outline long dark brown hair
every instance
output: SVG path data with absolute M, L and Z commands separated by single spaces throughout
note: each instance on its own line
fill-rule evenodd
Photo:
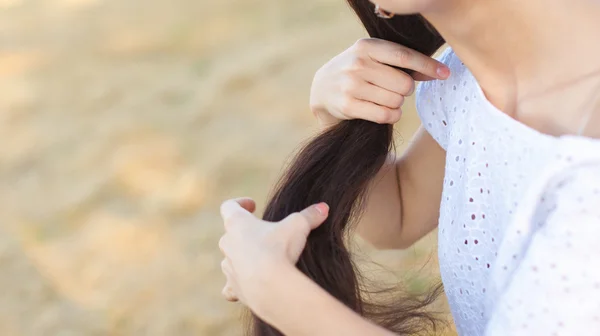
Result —
M 410 296 L 396 299 L 392 302 L 380 303 L 369 302 L 345 243 L 350 224 L 359 217 L 366 192 L 370 182 L 383 166 L 393 147 L 393 127 L 362 120 L 342 121 L 315 138 L 299 152 L 280 181 L 266 208 L 263 218 L 268 221 L 278 221 L 315 203 L 325 202 L 331 207 L 327 221 L 310 234 L 304 251 L 296 265 L 299 269 L 334 297 L 359 314 L 386 328 L 399 334 L 416 334 L 435 327 L 437 318 L 424 311 L 424 307 L 433 302 L 440 291 L 439 287 L 423 296 Z M 392 41 L 430 56 L 444 44 L 442 37 L 419 15 L 397 16 L 389 20 L 380 19 L 374 13 L 374 6 L 367 0 L 347 0 L 371 37 Z M 283 334 L 254 316 L 248 329 L 251 336 L 278 336 Z

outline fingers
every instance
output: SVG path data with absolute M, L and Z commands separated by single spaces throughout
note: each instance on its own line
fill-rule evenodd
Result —
M 329 213 L 329 206 L 325 203 L 320 203 L 309 207 L 301 211 L 295 215 L 298 220 L 302 219 L 301 220 L 308 225 L 308 227 L 312 230 L 316 228 L 323 223 L 326 219 Z
M 442 63 L 428 56 L 406 47 L 387 41 L 375 39 L 370 39 L 364 44 L 371 44 L 363 48 L 367 51 L 368 56 L 377 62 L 401 68 L 412 70 L 426 76 L 418 78 L 426 78 L 445 79 L 449 77 L 450 71 L 448 67 Z
M 224 255 L 225 253 L 225 249 L 226 241 L 225 239 L 226 235 L 225 235 L 221 237 L 218 243 L 218 246 L 220 250 Z
M 223 215 L 224 211 L 235 211 L 241 208 L 251 213 L 255 212 L 256 207 L 256 203 L 250 198 L 246 197 L 237 198 L 228 200 L 223 203 L 221 207 L 221 214 Z
M 341 108 L 344 114 L 350 117 L 367 120 L 381 124 L 392 124 L 398 121 L 402 114 L 401 109 L 392 109 L 384 106 L 380 106 L 368 101 L 361 100 L 354 98 L 346 98 L 348 101 L 343 102 Z
M 404 101 L 404 96 L 395 92 L 390 91 L 367 82 L 362 82 L 362 84 L 358 85 L 351 89 L 351 92 L 347 92 L 350 96 L 360 100 L 374 103 L 378 105 L 392 109 L 399 109 L 403 105 Z
M 222 293 L 223 296 L 227 301 L 232 302 L 238 302 L 239 300 L 231 288 L 227 285 L 223 288 Z
M 415 89 L 415 81 L 411 76 L 400 70 L 375 62 L 369 64 L 369 70 L 364 72 L 363 76 L 364 80 L 386 90 L 405 96 L 411 95 Z
M 234 200 L 243 208 L 249 212 L 253 214 L 256 209 L 256 205 L 255 201 L 250 198 L 246 197 L 242 197 L 244 198 L 239 198 Z
M 429 81 L 439 79 L 437 78 L 433 78 L 429 76 L 423 74 L 419 72 L 413 72 L 410 76 L 416 81 Z
M 230 280 L 232 277 L 232 268 L 228 260 L 229 259 L 224 259 L 221 263 L 221 267 L 222 273 L 226 276 L 227 282 L 222 291 L 222 294 L 227 301 L 232 302 L 236 302 L 239 300 L 235 293 L 230 285 Z
M 324 202 L 311 206 L 301 211 L 300 214 L 304 216 L 309 225 L 311 229 L 315 229 L 324 222 L 327 217 L 329 213 L 329 206 Z
M 226 258 L 222 260 L 221 264 L 221 268 L 222 272 L 227 278 L 229 282 L 229 280 L 232 274 L 232 268 L 227 258 Z
M 239 198 L 225 201 L 220 208 L 221 215 L 224 221 L 226 228 L 232 222 L 231 218 L 234 218 L 238 216 L 243 217 L 254 218 L 251 214 L 255 209 L 255 202 L 248 198 Z

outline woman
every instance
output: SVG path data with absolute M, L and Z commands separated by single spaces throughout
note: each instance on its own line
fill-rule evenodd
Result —
M 600 272 L 588 264 L 600 256 L 600 159 L 600 93 L 600 61 L 588 58 L 600 51 L 600 44 L 590 43 L 600 31 L 600 2 L 588 0 L 523 1 L 427 0 L 377 0 L 382 15 L 421 13 L 439 32 L 451 47 L 441 58 L 452 74 L 447 80 L 426 82 L 418 89 L 417 106 L 425 130 L 420 130 L 408 151 L 399 160 L 387 162 L 374 181 L 357 231 L 380 247 L 405 247 L 436 227 L 439 213 L 439 252 L 442 277 L 457 329 L 461 335 L 589 334 L 589 330 L 600 330 Z M 310 231 L 326 220 L 328 208 L 321 203 L 273 225 L 250 216 L 254 204 L 248 199 L 225 202 L 222 209 L 227 231 L 220 245 L 226 256 L 223 268 L 229 281 L 223 293 L 230 299 L 239 298 L 261 318 L 288 335 L 389 335 L 388 331 L 365 320 L 317 286 L 294 267 Z M 411 80 L 390 66 L 413 69 L 435 79 L 446 78 L 449 70 L 413 51 L 378 40 L 363 40 L 320 70 L 313 86 L 312 107 L 323 124 L 354 118 L 393 123 L 399 119 L 402 97 L 412 92 Z M 344 104 L 334 87 L 336 79 L 353 83 Z M 352 77 L 338 75 L 345 62 L 355 64 Z M 278 279 L 266 276 L 276 272 Z

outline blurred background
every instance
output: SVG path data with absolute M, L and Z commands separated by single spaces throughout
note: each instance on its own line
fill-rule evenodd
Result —
M 221 255 L 216 244 L 223 231 L 217 207 L 229 197 L 252 196 L 262 207 L 287 158 L 318 129 L 308 109 L 309 88 L 315 70 L 365 34 L 343 0 L 0 0 L 0 194 L 0 335 L 241 335 L 238 306 L 226 303 L 219 294 L 224 283 L 220 270 Z M 362 243 L 363 255 L 389 269 L 382 278 L 404 281 L 408 290 L 419 291 L 438 279 L 434 235 L 407 251 L 375 251 Z M 410 101 L 398 130 L 399 151 L 407 144 L 418 122 Z

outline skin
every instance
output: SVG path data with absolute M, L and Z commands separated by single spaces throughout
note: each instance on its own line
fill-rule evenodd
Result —
M 583 120 L 590 119 L 582 134 L 592 137 L 600 137 L 600 96 L 595 94 L 600 85 L 600 61 L 587 56 L 599 54 L 600 44 L 594 42 L 600 29 L 600 2 L 593 0 L 550 0 L 530 0 L 525 2 L 516 0 L 376 0 L 377 4 L 387 11 L 399 14 L 421 13 L 436 27 L 471 71 L 491 102 L 502 111 L 530 127 L 552 135 L 576 134 L 580 131 Z M 230 301 L 240 300 L 267 322 L 275 326 L 287 335 L 391 335 L 391 333 L 371 324 L 349 310 L 309 280 L 294 267 L 297 248 L 299 242 L 305 242 L 311 228 L 318 226 L 325 218 L 308 216 L 302 230 L 272 238 L 272 224 L 262 222 L 250 214 L 255 206 L 250 200 L 227 201 L 223 214 L 226 224 L 226 233 L 220 245 L 225 255 L 224 270 L 228 281 L 223 293 Z M 382 170 L 371 190 L 365 214 L 358 227 L 359 233 L 380 247 L 406 247 L 437 226 L 445 153 L 426 132 L 420 130 L 408 151 L 399 160 L 390 160 Z M 340 119 L 360 118 L 385 123 L 397 122 L 402 100 L 388 91 L 401 96 L 409 95 L 407 79 L 385 64 L 390 64 L 419 71 L 424 75 L 440 79 L 435 63 L 414 53 L 396 52 L 397 57 L 384 60 L 375 56 L 384 51 L 384 42 L 363 43 L 328 63 L 315 78 L 312 92 L 328 92 L 322 98 L 312 93 L 311 106 L 324 128 Z M 393 87 L 382 79 L 388 76 L 395 77 L 407 87 Z M 359 64 L 361 71 L 347 72 L 348 64 Z M 374 83 L 368 96 L 359 92 L 369 83 Z M 298 324 L 296 318 L 300 313 L 309 323 Z M 283 301 L 292 303 L 293 308 L 280 309 Z M 397 101 L 384 102 L 382 97 L 396 97 Z M 288 218 L 274 227 L 286 227 Z M 276 283 L 269 275 L 278 273 Z M 303 214 L 293 214 L 298 222 Z M 395 182 L 396 171 L 400 181 L 399 186 Z M 499 25 L 493 18 L 503 18 Z
M 416 80 L 447 79 L 451 71 L 443 64 L 430 57 L 396 44 L 378 39 L 361 39 L 348 49 L 334 58 L 317 71 L 311 90 L 310 107 L 323 128 L 344 120 L 358 118 L 380 123 L 396 123 L 400 118 L 404 98 L 414 93 Z M 445 152 L 425 130 L 420 129 L 411 142 L 411 146 L 400 158 L 388 160 L 371 186 L 364 213 L 356 228 L 357 233 L 376 247 L 382 249 L 402 249 L 410 246 L 437 226 L 444 170 Z M 415 71 L 412 77 L 392 66 L 410 69 Z M 396 173 L 401 181 L 402 188 L 398 187 Z
M 411 95 L 415 89 L 415 80 L 447 79 L 450 74 L 449 69 L 443 64 L 429 57 L 407 48 L 387 41 L 370 38 L 358 40 L 354 45 L 334 58 L 317 71 L 311 88 L 310 103 L 311 109 L 322 126 L 326 127 L 342 120 L 360 118 L 383 124 L 396 123 L 400 118 L 404 97 Z M 399 70 L 393 68 L 389 65 L 402 66 L 416 71 L 413 77 Z
M 600 138 L 600 96 L 596 94 L 600 86 L 600 61 L 588 55 L 599 55 L 600 44 L 596 43 L 600 25 L 600 3 L 596 0 L 533 0 L 529 1 L 509 0 L 496 1 L 448 0 L 444 6 L 426 8 L 422 14 L 434 25 L 473 74 L 492 104 L 513 118 L 541 132 L 552 135 L 578 134 L 583 123 L 590 117 L 583 134 L 589 137 Z M 383 0 L 380 5 L 384 6 L 383 2 L 391 3 L 400 1 Z

